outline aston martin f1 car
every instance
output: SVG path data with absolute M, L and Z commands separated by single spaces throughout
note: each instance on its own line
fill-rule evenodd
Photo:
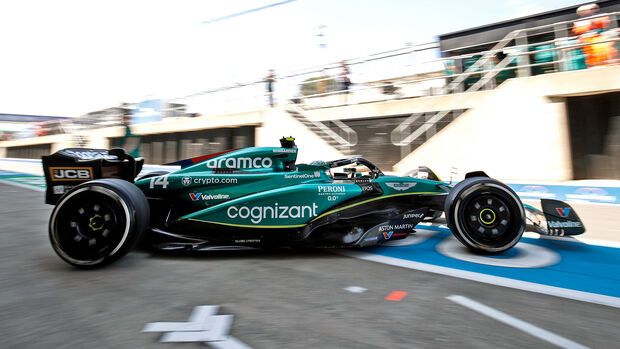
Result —
M 231 248 L 310 247 L 364 247 L 410 236 L 419 222 L 444 214 L 449 228 L 459 241 L 475 253 L 496 254 L 512 248 L 520 239 L 526 227 L 546 235 L 575 235 L 585 232 L 583 224 L 568 204 L 554 200 L 542 200 L 542 211 L 530 206 L 525 206 L 509 187 L 480 171 L 467 174 L 464 180 L 453 186 L 442 181 L 427 168 L 408 177 L 387 176 L 375 165 L 361 157 L 296 164 L 298 150 L 293 138 L 281 138 L 281 147 L 253 147 L 226 151 L 171 163 L 181 168 L 172 172 L 158 171 L 139 176 L 144 159 L 131 157 L 121 149 L 64 149 L 42 158 L 47 185 L 46 203 L 55 205 L 49 223 L 49 237 L 55 252 L 65 261 L 77 267 L 92 268 L 111 263 L 127 253 L 142 239 L 158 249 L 214 250 Z

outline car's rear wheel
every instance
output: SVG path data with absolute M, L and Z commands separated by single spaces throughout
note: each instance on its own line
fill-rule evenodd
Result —
M 471 250 L 482 253 L 500 253 L 513 247 L 520 239 L 525 228 L 525 213 L 522 203 L 512 189 L 498 181 L 487 177 L 472 177 L 460 182 L 452 189 L 445 202 L 445 213 L 448 226 L 458 240 Z
M 84 183 L 74 188 L 63 196 L 58 202 L 51 215 L 49 226 L 49 234 L 51 243 L 56 253 L 69 264 L 83 268 L 94 268 L 108 264 L 120 258 L 130 251 L 141 238 L 145 229 L 149 222 L 149 209 L 147 201 L 143 193 L 134 185 L 126 181 L 118 179 L 100 179 Z

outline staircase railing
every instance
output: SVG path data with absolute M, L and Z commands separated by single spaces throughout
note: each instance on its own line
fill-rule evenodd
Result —
M 446 92 L 453 92 L 462 85 L 469 76 L 476 75 L 481 75 L 480 79 L 463 92 L 475 92 L 490 82 L 500 72 L 506 70 L 519 69 L 520 75 L 529 76 L 529 68 L 543 65 L 560 64 L 567 60 L 562 53 L 567 50 L 592 45 L 592 43 L 587 43 L 571 45 L 559 45 L 561 38 L 556 38 L 547 42 L 527 44 L 527 32 L 536 31 L 547 28 L 564 26 L 575 21 L 566 21 L 557 23 L 530 28 L 516 30 L 509 33 L 490 50 L 482 53 L 481 57 L 465 71 L 460 74 L 453 75 L 454 79 L 446 86 Z M 391 132 L 391 140 L 394 145 L 405 146 L 411 143 L 432 128 L 447 115 L 455 109 L 456 106 L 470 96 L 466 94 L 460 94 L 429 119 L 417 129 L 405 136 L 406 132 L 413 123 L 417 121 L 422 114 L 413 114 L 406 119 Z M 561 59 L 548 62 L 529 64 L 529 54 L 557 51 Z M 481 71 L 480 68 L 488 66 L 501 50 L 507 56 L 490 69 Z M 553 48 L 543 49 L 530 52 L 529 47 L 547 43 L 557 44 Z M 610 14 L 601 14 L 590 18 L 609 16 L 614 19 L 620 12 L 615 12 Z M 616 37 L 595 42 L 600 43 L 616 42 L 620 39 Z M 519 62 L 516 67 L 507 68 L 516 58 Z M 507 45 L 514 40 L 516 45 L 509 47 L 512 51 L 506 52 Z
M 353 146 L 357 145 L 358 141 L 358 138 L 357 133 L 354 129 L 350 127 L 340 120 L 334 120 L 330 121 L 346 134 L 346 139 L 348 143 L 348 146 Z
M 288 103 L 286 109 L 286 110 L 295 114 L 304 121 L 311 124 L 340 145 L 346 147 L 351 147 L 357 145 L 357 134 L 355 130 L 338 120 L 336 122 L 332 121 L 337 127 L 345 133 L 347 138 L 345 139 L 322 122 L 309 118 L 301 107 L 293 103 Z M 321 135 L 317 134 L 320 138 L 326 138 Z

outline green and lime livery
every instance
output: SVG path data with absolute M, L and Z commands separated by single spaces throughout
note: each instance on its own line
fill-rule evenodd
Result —
M 120 149 L 65 149 L 42 159 L 47 182 L 46 202 L 56 205 L 50 220 L 50 239 L 58 255 L 71 264 L 82 267 L 97 267 L 119 258 L 146 235 L 146 241 L 161 250 L 189 249 L 194 250 L 285 246 L 294 247 L 363 247 L 408 237 L 421 220 L 436 219 L 444 213 L 449 228 L 464 245 L 476 252 L 497 253 L 507 250 L 518 242 L 529 220 L 535 231 L 551 235 L 572 235 L 584 232 L 583 225 L 570 206 L 561 202 L 543 202 L 543 212 L 529 206 L 526 210 L 514 192 L 507 186 L 481 172 L 469 173 L 464 181 L 452 186 L 442 182 L 428 167 L 413 176 L 388 176 L 368 160 L 359 157 L 302 164 L 296 164 L 298 150 L 293 138 L 282 138 L 280 147 L 254 147 L 232 150 L 171 163 L 181 168 L 171 172 L 159 171 L 134 179 L 142 167 L 142 159 L 135 159 Z M 545 218 L 551 224 L 543 228 Z
M 194 235 L 208 236 L 225 242 L 227 237 L 243 236 L 233 240 L 254 241 L 258 243 L 267 243 L 274 238 L 281 239 L 284 230 L 290 238 L 290 242 L 298 243 L 312 235 L 310 230 L 323 231 L 324 222 L 338 223 L 352 229 L 373 216 L 372 222 L 389 219 L 412 209 L 411 203 L 418 201 L 417 197 L 446 196 L 448 188 L 434 181 L 405 177 L 384 176 L 376 167 L 363 159 L 347 159 L 330 162 L 317 161 L 310 164 L 296 164 L 297 147 L 252 147 L 220 153 L 190 161 L 184 160 L 174 163 L 183 166 L 179 171 L 141 179 L 135 183 L 151 202 L 163 202 L 174 203 L 179 213 L 175 219 L 162 222 L 176 230 L 192 231 Z M 391 207 L 388 215 L 383 209 L 379 215 L 370 212 L 366 215 L 359 215 L 354 222 L 345 222 L 346 215 L 352 212 L 366 211 L 368 205 Z M 331 174 L 333 166 L 364 165 L 362 161 L 372 166 L 367 173 L 353 172 L 351 167 L 347 173 Z M 357 244 L 364 234 L 359 234 L 357 241 L 348 240 L 347 244 Z M 439 210 L 442 199 L 438 198 L 434 208 Z M 415 219 L 409 219 L 409 224 L 415 225 Z
M 363 191 L 363 184 L 376 183 L 381 190 L 371 190 L 375 194 L 380 192 L 384 194 L 364 201 L 388 199 L 392 196 L 447 193 L 437 187 L 435 182 L 411 178 L 403 178 L 382 176 L 374 179 L 360 177 L 349 180 L 335 180 L 328 175 L 330 167 L 325 163 L 307 165 L 303 164 L 288 169 L 283 164 L 296 162 L 296 148 L 250 148 L 228 152 L 169 174 L 140 180 L 135 183 L 149 198 L 173 198 L 196 210 L 179 218 L 202 222 L 248 228 L 285 228 L 302 226 L 326 213 L 331 209 L 368 193 Z M 268 167 L 247 167 L 239 166 L 253 163 L 273 165 Z M 216 164 L 221 165 L 232 164 L 233 169 L 210 166 Z M 295 152 L 285 153 L 288 149 Z M 245 162 L 238 159 L 250 159 Z

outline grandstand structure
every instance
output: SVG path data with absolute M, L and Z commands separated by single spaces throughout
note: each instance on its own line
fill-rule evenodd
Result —
M 544 13 L 442 35 L 437 42 L 403 48 L 347 60 L 354 86 L 346 92 L 340 88 L 338 63 L 280 75 L 276 83 L 276 107 L 269 107 L 263 81 L 249 81 L 164 101 L 148 101 L 100 112 L 65 122 L 65 133 L 0 142 L 0 157 L 41 156 L 72 145 L 102 148 L 122 146 L 126 128 L 119 124 L 124 114 L 141 121 L 131 126 L 132 132 L 141 136 L 141 152 L 147 163 L 156 164 L 246 146 L 273 146 L 281 136 L 294 135 L 300 148 L 299 161 L 340 158 L 356 154 L 366 157 L 388 171 L 407 172 L 422 164 L 432 167 L 442 179 L 482 168 L 491 176 L 506 180 L 541 180 L 556 181 L 599 178 L 620 179 L 620 66 L 613 63 L 592 69 L 578 69 L 575 56 L 588 45 L 578 42 L 571 30 L 577 18 L 577 5 Z M 618 48 L 619 0 L 596 1 L 601 9 L 597 16 L 609 19 L 604 42 Z

